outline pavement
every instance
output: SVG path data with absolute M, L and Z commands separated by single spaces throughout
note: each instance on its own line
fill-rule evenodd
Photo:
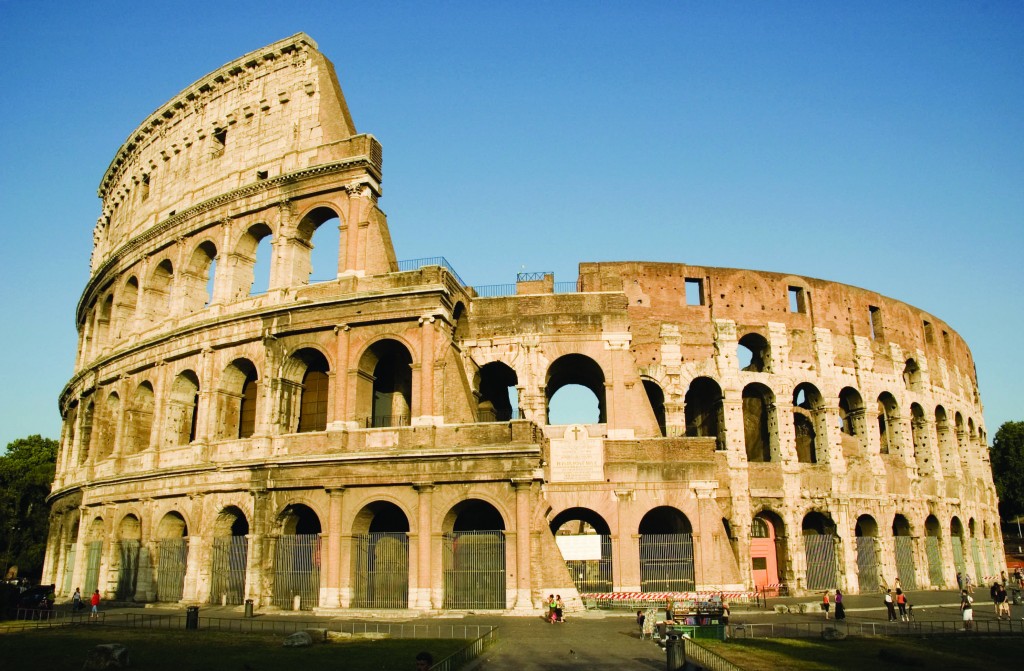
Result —
M 539 611 L 534 616 L 518 616 L 499 613 L 451 613 L 422 615 L 409 611 L 397 613 L 379 613 L 377 617 L 367 617 L 367 613 L 335 614 L 319 617 L 307 612 L 257 611 L 257 618 L 265 626 L 300 618 L 305 621 L 315 620 L 328 628 L 332 622 L 375 622 L 457 625 L 493 625 L 499 627 L 499 641 L 470 667 L 475 671 L 519 671 L 579 669 L 665 669 L 665 652 L 655 641 L 639 639 L 634 611 L 613 611 L 568 612 L 565 623 L 551 624 L 542 619 Z M 790 623 L 818 623 L 824 621 L 819 595 L 770 599 L 766 607 L 757 608 L 734 604 L 730 624 Z M 959 594 L 956 590 L 908 592 L 917 621 L 960 622 Z M 848 622 L 888 622 L 881 594 L 844 596 Z M 148 607 L 144 609 L 108 607 L 105 612 L 113 621 L 119 613 L 184 615 L 184 608 Z M 975 620 L 997 620 L 987 589 L 975 591 Z M 243 618 L 241 609 L 236 607 L 203 606 L 200 617 Z M 806 612 L 775 613 L 774 606 L 783 605 L 797 612 L 800 604 L 806 604 Z M 1019 623 L 1024 614 L 1024 606 L 1012 606 L 1012 616 Z

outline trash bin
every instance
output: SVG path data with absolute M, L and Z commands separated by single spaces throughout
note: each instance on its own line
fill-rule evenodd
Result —
M 188 630 L 197 630 L 199 622 L 199 606 L 188 606 L 186 609 L 186 619 L 185 628 Z
M 683 640 L 678 634 L 671 633 L 666 642 L 666 671 L 680 671 L 686 664 L 685 652 Z
M 248 618 L 253 618 L 253 599 L 246 599 L 244 603 L 244 616 Z

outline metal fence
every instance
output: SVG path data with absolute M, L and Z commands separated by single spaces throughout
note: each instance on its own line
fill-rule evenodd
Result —
M 579 592 L 611 592 L 613 588 L 612 571 L 612 548 L 611 535 L 600 535 L 601 559 L 597 560 L 566 560 L 565 563 Z
M 299 597 L 300 609 L 311 610 L 319 605 L 321 545 L 321 534 L 286 534 L 276 539 L 276 553 L 274 569 L 273 605 L 290 610 L 293 606 L 295 596 Z
M 455 671 L 462 668 L 482 654 L 496 642 L 498 637 L 498 631 L 495 627 L 472 641 L 466 647 L 435 663 L 431 667 L 432 671 Z
M 695 590 L 693 543 L 691 534 L 642 534 L 639 545 L 641 588 L 641 592 L 687 592 Z
M 925 548 L 928 561 L 929 581 L 933 587 L 945 587 L 945 582 L 939 537 L 935 536 L 925 536 Z
M 247 557 L 247 540 L 245 536 L 229 536 L 214 539 L 211 560 L 211 603 L 222 603 L 234 605 L 239 605 L 243 603 Z
M 69 543 L 66 545 L 65 556 L 64 571 L 63 594 L 70 594 L 72 591 L 72 583 L 75 564 L 77 543 Z
M 974 575 L 974 585 L 981 585 L 985 574 L 981 559 L 979 538 L 971 538 L 971 549 L 975 572 Z
M 701 646 L 690 638 L 683 638 L 684 655 L 687 663 L 708 671 L 743 671 L 742 667 L 736 665 L 717 654 Z
M 117 542 L 117 552 L 119 556 L 118 577 L 117 586 L 115 592 L 115 598 L 120 601 L 128 601 L 133 599 L 135 595 L 139 569 L 139 563 L 141 544 L 139 540 L 128 539 Z
M 954 565 L 957 572 L 961 574 L 966 574 L 966 566 L 962 536 L 955 535 L 951 537 Z
M 856 538 L 858 580 L 861 593 L 878 591 L 880 587 L 878 561 L 877 539 L 872 536 L 861 536 Z
M 176 539 L 164 539 L 157 542 L 157 562 L 156 579 L 157 587 L 156 600 L 162 602 L 176 602 L 182 600 L 189 551 L 187 539 L 181 538 Z
M 911 636 L 925 636 L 943 634 L 1006 635 L 1024 636 L 1024 621 L 1019 620 L 975 620 L 971 631 L 963 632 L 963 623 L 957 620 L 894 622 L 860 622 L 854 621 L 816 620 L 811 622 L 738 624 L 728 626 L 728 637 L 733 638 L 793 638 L 820 637 L 825 628 L 833 628 L 852 636 L 883 636 L 888 637 Z
M 814 590 L 836 589 L 837 585 L 837 574 L 838 568 L 835 536 L 820 534 L 803 534 L 806 563 L 807 565 L 806 573 L 807 589 Z
M 409 589 L 409 534 L 402 532 L 373 532 L 366 534 L 358 535 L 353 538 L 355 583 L 352 607 L 378 609 L 403 609 L 408 607 Z
M 86 544 L 87 556 L 87 561 L 85 577 L 83 582 L 84 594 L 88 595 L 98 588 L 100 567 L 102 560 L 102 553 L 103 541 L 92 541 Z
M 503 531 L 465 531 L 445 534 L 443 538 L 444 609 L 504 609 L 506 605 L 505 582 L 505 539 Z
M 916 570 L 914 558 L 914 539 L 909 536 L 894 536 L 895 563 L 897 571 L 897 575 L 903 589 L 905 590 L 917 588 L 916 581 Z
M 445 257 L 441 256 L 430 257 L 408 260 L 402 260 L 398 261 L 398 267 L 400 272 L 416 270 L 423 267 L 430 266 L 438 266 L 446 268 L 462 286 L 467 286 L 466 284 Z

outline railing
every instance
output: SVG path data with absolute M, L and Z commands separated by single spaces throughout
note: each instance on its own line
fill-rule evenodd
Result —
M 684 654 L 686 662 L 697 666 L 708 671 L 743 671 L 743 669 L 715 653 L 701 646 L 690 638 L 683 638 Z
M 516 284 L 497 284 L 491 285 L 474 286 L 473 288 L 479 298 L 502 297 L 512 296 L 516 295 Z
M 90 618 L 87 608 L 80 611 L 57 609 L 32 609 L 18 608 L 14 614 L 16 619 L 4 621 L 0 625 L 0 631 L 18 631 L 27 629 L 61 627 L 80 624 L 103 623 L 106 614 L 102 612 L 98 613 L 96 618 Z
M 381 415 L 373 417 L 368 417 L 364 418 L 364 424 L 366 428 L 388 428 L 405 427 L 410 426 L 410 415 Z
M 496 411 L 490 410 L 478 410 L 477 415 L 477 423 L 483 423 L 504 422 L 516 419 L 520 420 L 525 419 L 525 415 L 522 409 L 501 413 L 501 418 Z M 506 418 L 505 415 L 511 415 Z
M 729 638 L 797 638 L 820 637 L 824 629 L 833 628 L 852 636 L 885 636 L 889 637 L 910 636 L 925 636 L 939 634 L 1011 635 L 1024 635 L 1024 620 L 974 620 L 972 630 L 964 632 L 962 622 L 958 620 L 938 621 L 918 621 L 891 623 L 885 622 L 838 622 L 831 620 L 818 622 L 737 624 L 728 626 Z
M 553 271 L 540 271 L 538 272 L 521 272 L 517 273 L 516 282 L 536 281 L 540 281 L 549 275 L 553 276 Z
M 577 293 L 582 292 L 582 284 L 579 280 L 572 282 L 555 282 L 553 288 L 554 293 L 558 294 L 565 293 Z
M 468 646 L 437 662 L 430 668 L 434 671 L 455 671 L 462 668 L 471 661 L 478 657 L 498 640 L 497 626 L 471 642 Z
M 417 270 L 420 268 L 428 266 L 438 266 L 446 268 L 463 287 L 467 285 L 443 255 L 437 257 L 430 257 L 408 260 L 398 261 L 399 271 L 408 271 Z

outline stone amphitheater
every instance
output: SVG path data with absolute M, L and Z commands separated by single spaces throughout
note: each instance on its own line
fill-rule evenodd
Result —
M 875 591 L 899 580 L 906 589 L 954 587 L 958 571 L 981 581 L 1005 568 L 983 416 L 971 352 L 958 334 L 937 316 L 872 291 L 803 276 L 669 263 L 580 263 L 577 281 L 557 284 L 549 273 L 522 274 L 508 285 L 469 286 L 443 258 L 397 261 L 380 199 L 383 148 L 372 135 L 357 133 L 332 65 L 306 34 L 297 34 L 230 62 L 194 83 L 146 118 L 118 149 L 98 187 L 103 210 L 95 227 L 90 276 L 74 315 L 79 336 L 75 372 L 58 399 L 63 420 L 44 575 L 65 596 L 77 587 L 123 601 L 253 605 L 257 608 L 533 610 L 552 592 L 570 603 L 627 594 L 824 590 Z M 583 424 L 552 424 L 549 411 L 554 395 L 571 387 L 593 401 L 593 414 Z M 337 250 L 336 265 L 318 282 L 312 269 L 313 248 Z

